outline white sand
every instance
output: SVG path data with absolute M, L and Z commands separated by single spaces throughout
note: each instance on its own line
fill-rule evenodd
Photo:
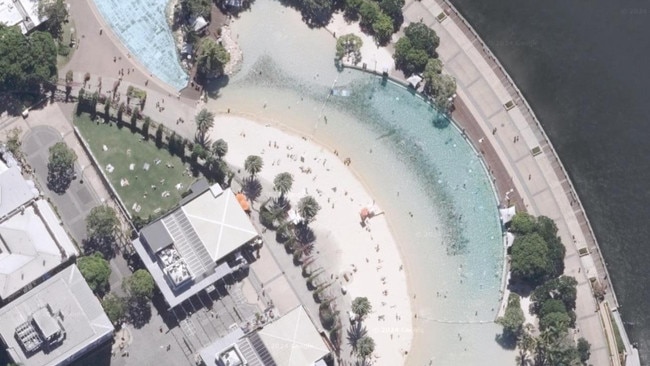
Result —
M 357 35 L 362 39 L 363 43 L 362 47 L 360 51 L 362 59 L 359 65 L 366 64 L 368 69 L 382 72 L 386 69 L 390 71 L 395 67 L 391 52 L 384 47 L 378 46 L 371 35 L 363 33 L 358 22 L 348 23 L 344 18 L 342 12 L 334 14 L 331 21 L 327 26 L 326 29 L 337 37 L 351 33 Z
M 212 139 L 222 138 L 229 142 L 229 150 L 225 160 L 234 165 L 241 166 L 248 155 L 255 154 L 263 157 L 264 167 L 259 176 L 270 183 L 277 174 L 286 171 L 294 175 L 294 183 L 292 191 L 288 196 L 294 203 L 307 194 L 314 196 L 323 207 L 312 226 L 317 233 L 328 233 L 326 238 L 317 238 L 317 248 L 325 258 L 336 258 L 327 269 L 329 273 L 340 274 L 340 280 L 344 281 L 341 274 L 351 272 L 353 263 L 357 269 L 351 281 L 345 284 L 349 297 L 366 296 L 373 306 L 373 311 L 364 322 L 376 344 L 374 356 L 378 358 L 377 365 L 398 365 L 404 363 L 404 351 L 410 350 L 412 338 L 412 315 L 406 283 L 405 273 L 401 269 L 402 263 L 396 242 L 383 215 L 375 216 L 369 220 L 368 230 L 361 227 L 359 211 L 373 203 L 373 199 L 348 167 L 343 164 L 344 156 L 338 156 L 311 141 L 283 131 L 266 121 L 259 123 L 240 117 L 222 114 L 217 116 Z M 300 167 L 311 168 L 311 173 L 302 173 Z M 287 157 L 288 153 L 295 155 L 295 160 Z M 272 147 L 276 141 L 279 148 Z

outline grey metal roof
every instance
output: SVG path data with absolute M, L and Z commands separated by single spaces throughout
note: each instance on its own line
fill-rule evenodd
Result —
M 198 276 L 213 268 L 215 264 L 195 230 L 182 209 L 178 209 L 161 220 L 169 233 L 173 239 L 173 243 L 187 265 L 189 270 L 194 276 Z
M 7 346 L 7 351 L 14 361 L 25 366 L 43 366 L 58 365 L 64 363 L 69 359 L 78 357 L 104 341 L 112 337 L 113 326 L 103 310 L 99 301 L 88 286 L 77 267 L 73 264 L 0 309 L 0 335 Z M 31 353 L 25 353 L 14 336 L 18 327 L 46 306 L 50 307 L 52 313 L 57 319 L 66 335 L 62 342 L 43 352 L 42 350 Z
M 162 249 L 172 244 L 173 240 L 162 221 L 163 220 L 159 220 L 143 228 L 140 233 L 145 239 L 150 248 L 152 252 L 156 253 Z

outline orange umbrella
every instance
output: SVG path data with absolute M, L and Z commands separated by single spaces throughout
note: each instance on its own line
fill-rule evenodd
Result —
M 250 209 L 250 207 L 246 197 L 242 192 L 236 194 L 236 198 L 244 211 L 249 211 Z

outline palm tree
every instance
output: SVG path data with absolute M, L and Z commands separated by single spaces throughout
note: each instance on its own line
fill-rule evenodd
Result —
M 351 310 L 356 314 L 358 315 L 360 320 L 362 319 L 368 314 L 372 311 L 372 306 L 368 299 L 365 297 L 358 297 L 353 300 L 351 307 Z
M 315 217 L 321 208 L 321 207 L 313 196 L 306 196 L 301 198 L 298 204 L 298 212 L 302 218 L 306 222 L 311 222 Z
M 284 195 L 290 191 L 292 187 L 293 181 L 293 175 L 287 172 L 283 172 L 278 174 L 274 179 L 274 190 L 280 193 L 280 200 L 283 201 L 284 199 Z
M 244 165 L 245 170 L 252 176 L 254 176 L 261 171 L 261 170 L 263 166 L 263 161 L 261 157 L 255 155 L 251 155 L 246 158 Z
M 211 77 L 218 76 L 223 73 L 223 68 L 230 60 L 230 54 L 222 45 L 210 38 L 206 38 L 201 42 L 199 54 L 197 58 L 198 70 L 201 75 L 207 77 Z
M 197 130 L 196 139 L 198 143 L 204 147 L 206 146 L 208 142 L 206 138 L 206 135 L 210 129 L 214 126 L 214 114 L 206 109 L 204 108 L 196 115 L 195 122 L 197 126 Z
M 535 338 L 531 335 L 532 328 L 533 328 L 531 324 L 526 324 L 523 328 L 521 335 L 517 343 L 518 353 L 516 357 L 516 361 L 519 366 L 525 366 L 529 365 L 532 361 L 531 356 L 533 355 L 535 347 Z
M 227 154 L 228 150 L 228 145 L 226 141 L 222 139 L 217 139 L 212 145 L 212 150 L 213 152 L 220 160 Z
M 356 350 L 357 346 L 359 340 L 368 335 L 367 328 L 359 322 L 351 324 L 349 329 L 347 331 L 347 336 L 348 342 L 353 349 Z
M 375 345 L 374 339 L 368 336 L 364 336 L 357 341 L 356 348 L 356 352 L 360 359 L 364 359 L 368 358 L 374 351 Z

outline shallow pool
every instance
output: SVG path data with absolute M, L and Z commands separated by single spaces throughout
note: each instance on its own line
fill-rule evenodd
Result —
M 93 0 L 104 19 L 110 26 L 130 52 L 134 56 L 147 68 L 149 72 L 171 86 L 178 90 L 184 88 L 188 81 L 188 75 L 181 66 L 172 35 L 166 20 L 165 10 L 168 0 Z

